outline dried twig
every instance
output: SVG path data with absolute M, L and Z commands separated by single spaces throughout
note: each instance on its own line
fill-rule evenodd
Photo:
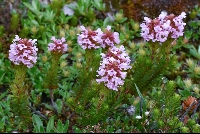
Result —
M 197 110 L 200 105 L 200 100 L 199 100 L 197 105 L 193 111 L 193 115 L 192 113 L 191 117 L 192 119 Z
M 189 111 L 194 104 L 195 106 L 196 101 L 194 101 L 188 108 L 185 113 L 181 116 L 181 118 L 180 119 L 182 123 L 184 119 L 184 117 Z
M 29 103 L 28 107 L 36 114 L 40 116 L 46 120 L 47 120 L 49 119 L 38 111 L 36 111 Z
M 58 113 L 55 105 L 54 100 L 52 89 L 50 89 L 50 97 L 53 109 L 54 113 L 56 113 L 58 116 Z

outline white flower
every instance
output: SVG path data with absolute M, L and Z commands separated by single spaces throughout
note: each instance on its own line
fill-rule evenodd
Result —
M 146 111 L 145 114 L 147 116 L 148 116 L 150 112 Z
M 139 116 L 136 116 L 136 119 L 141 119 L 143 117 Z

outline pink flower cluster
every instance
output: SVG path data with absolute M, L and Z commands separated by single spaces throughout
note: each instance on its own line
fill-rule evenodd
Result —
M 101 56 L 103 60 L 102 59 L 100 66 L 98 71 L 97 69 L 98 74 L 97 77 L 102 77 L 98 79 L 95 80 L 99 83 L 104 82 L 106 86 L 110 89 L 118 91 L 118 87 L 124 84 L 124 80 L 122 79 L 125 79 L 127 72 L 123 72 L 123 70 L 126 70 L 131 68 L 130 64 L 129 66 L 131 60 L 127 53 L 125 51 L 124 45 L 123 47 L 122 45 L 118 48 L 114 46 L 109 48 L 107 53 L 106 54 L 102 53 Z
M 120 33 L 114 32 L 111 31 L 111 26 L 107 26 L 107 29 L 106 27 L 105 32 L 102 32 L 100 28 L 98 28 L 98 29 L 94 31 L 88 28 L 87 30 L 84 26 L 80 26 L 81 34 L 78 34 L 78 44 L 84 49 L 92 49 L 92 48 L 96 49 L 101 47 L 105 48 L 106 46 L 111 47 L 115 45 L 113 44 L 118 44 L 120 43 L 119 34 Z
M 66 41 L 64 37 L 63 37 L 60 39 L 56 39 L 54 35 L 51 39 L 53 42 L 54 43 L 49 43 L 48 46 L 48 50 L 52 52 L 59 53 L 63 53 L 67 51 L 68 44 L 64 43 Z
M 38 48 L 35 46 L 34 46 L 36 43 L 37 39 L 25 39 L 27 38 L 23 39 L 19 38 L 18 34 L 17 36 L 16 34 L 14 41 L 13 39 L 13 44 L 10 45 L 9 56 L 8 58 L 16 65 L 19 65 L 21 63 L 25 65 L 29 68 L 33 67 L 33 64 L 35 64 L 37 59 L 37 54 Z
M 167 15 L 167 13 L 166 12 L 162 12 L 158 17 L 152 20 L 150 18 L 146 17 L 144 17 L 144 23 L 143 23 L 140 25 L 141 29 L 141 36 L 147 41 L 151 40 L 154 42 L 156 41 L 161 42 L 165 42 L 168 38 L 173 38 L 175 39 L 183 35 L 184 25 L 185 27 L 186 23 L 184 23 L 182 19 L 186 17 L 186 13 L 184 12 L 180 13 L 182 14 L 178 16 L 176 16 L 173 14 Z

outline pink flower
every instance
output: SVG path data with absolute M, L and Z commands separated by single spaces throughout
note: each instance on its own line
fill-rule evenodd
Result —
M 33 64 L 35 64 L 37 59 L 37 54 L 38 48 L 35 46 L 34 46 L 36 43 L 37 39 L 25 39 L 27 38 L 23 39 L 19 38 L 18 34 L 17 36 L 16 34 L 14 41 L 13 39 L 13 44 L 10 45 L 9 56 L 8 58 L 16 65 L 19 65 L 21 63 L 25 65 L 29 68 L 33 67 Z
M 52 52 L 59 53 L 63 53 L 67 51 L 67 48 L 68 44 L 64 43 L 66 41 L 64 37 L 63 37 L 60 39 L 56 39 L 55 36 L 52 36 L 51 41 L 52 39 L 53 43 L 49 43 L 48 46 L 48 50 Z
M 100 78 L 95 80 L 99 83 L 104 82 L 106 87 L 107 86 L 110 89 L 118 91 L 118 87 L 119 87 L 124 84 L 124 80 L 122 79 L 125 79 L 126 75 L 127 72 L 123 72 L 123 70 L 127 70 L 131 68 L 130 64 L 129 66 L 131 60 L 127 53 L 126 54 L 124 46 L 120 46 L 120 49 L 114 46 L 110 48 L 106 54 L 102 53 L 101 54 L 102 59 L 103 59 L 100 64 L 99 70 L 97 70 L 98 74 L 98 75 L 96 76 Z
M 95 49 L 100 48 L 100 45 L 99 45 L 102 41 L 102 39 L 101 38 L 103 33 L 99 27 L 97 30 L 93 31 L 90 29 L 88 28 L 87 30 L 84 26 L 80 26 L 81 34 L 78 34 L 78 44 L 84 49 L 90 49 L 94 48 Z
M 183 23 L 182 19 L 186 17 L 185 14 L 186 16 L 185 12 L 182 12 L 181 15 L 177 16 L 177 17 L 173 14 L 168 15 L 164 12 L 162 12 L 158 17 L 152 20 L 150 18 L 146 17 L 144 17 L 144 22 L 140 25 L 141 29 L 141 36 L 147 41 L 152 40 L 153 42 L 157 41 L 160 42 L 164 42 L 169 38 L 173 38 L 175 39 L 183 35 L 184 25 L 185 27 L 186 23 Z
M 104 33 L 103 34 L 101 38 L 102 39 L 101 46 L 101 47 L 105 48 L 107 46 L 111 47 L 115 45 L 115 44 L 119 44 L 120 43 L 119 34 L 118 32 L 112 32 L 111 30 L 111 26 L 107 26 L 107 28 L 106 28 Z

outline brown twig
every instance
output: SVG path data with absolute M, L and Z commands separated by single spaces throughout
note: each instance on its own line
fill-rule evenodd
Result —
M 54 113 L 57 114 L 58 114 L 54 101 L 54 98 L 53 93 L 51 88 L 50 90 L 50 97 L 53 109 Z
M 40 116 L 46 120 L 47 120 L 49 119 L 38 111 L 36 111 L 29 103 L 28 107 L 36 114 Z
M 183 123 L 184 117 L 189 111 L 194 104 L 195 106 L 196 101 L 194 101 L 188 108 L 184 114 L 182 115 L 180 119 L 181 119 L 181 123 L 182 121 Z

